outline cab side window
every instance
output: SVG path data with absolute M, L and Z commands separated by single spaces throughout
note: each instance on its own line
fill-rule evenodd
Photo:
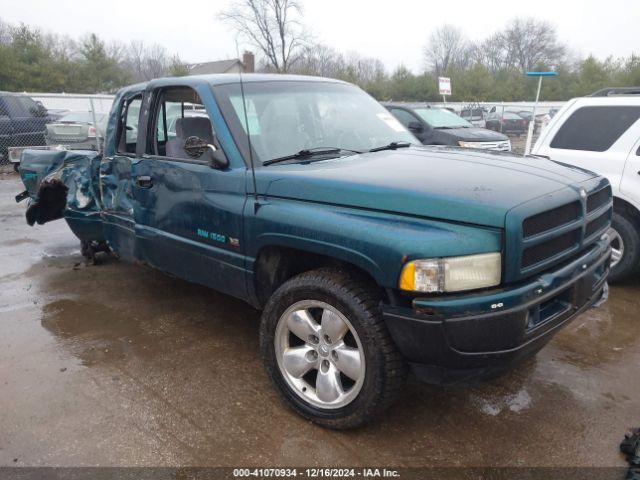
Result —
M 147 153 L 158 156 L 180 159 L 197 160 L 198 158 L 189 155 L 184 147 L 186 141 L 192 137 L 196 137 L 208 144 L 214 144 L 214 134 L 211 123 L 202 101 L 198 95 L 193 89 L 186 87 L 173 87 L 160 90 L 156 92 L 153 110 L 151 116 L 154 120 L 151 130 L 153 137 L 152 141 L 147 148 Z
M 136 146 L 138 138 L 140 113 L 142 102 L 142 95 L 139 95 L 123 102 L 120 113 L 119 124 L 119 130 L 118 153 L 133 154 L 136 152 Z

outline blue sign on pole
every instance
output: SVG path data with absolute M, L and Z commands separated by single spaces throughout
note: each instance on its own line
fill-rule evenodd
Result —
M 543 72 L 531 71 L 526 73 L 527 76 L 539 77 L 552 76 L 557 76 L 558 74 L 557 72 L 553 71 L 545 71 Z

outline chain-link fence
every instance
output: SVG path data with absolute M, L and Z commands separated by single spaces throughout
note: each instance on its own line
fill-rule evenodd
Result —
M 24 148 L 69 149 L 82 149 L 101 150 L 104 142 L 108 116 L 114 96 L 110 95 L 86 95 L 0 92 L 0 165 L 5 166 L 12 164 L 16 166 L 19 162 L 21 153 Z
M 0 92 L 0 166 L 17 165 L 23 148 L 89 149 L 100 150 L 104 143 L 108 113 L 115 97 L 111 95 L 95 95 Z M 457 102 L 433 104 L 451 109 L 456 113 L 476 126 L 503 133 L 508 136 L 511 142 L 512 151 L 517 154 L 525 153 L 528 126 L 533 122 L 533 145 L 542 130 L 561 106 L 563 102 L 543 102 L 539 103 L 534 115 L 532 102 L 503 103 L 491 102 L 473 103 Z

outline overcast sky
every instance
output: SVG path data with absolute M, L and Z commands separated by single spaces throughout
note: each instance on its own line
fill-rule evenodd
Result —
M 640 54 L 640 0 L 540 0 L 536 1 L 508 0 L 488 1 L 470 0 L 442 1 L 408 0 L 379 1 L 371 0 L 301 0 L 304 6 L 304 20 L 318 40 L 345 52 L 354 51 L 381 59 L 389 70 L 402 63 L 415 71 L 423 70 L 422 48 L 431 30 L 445 22 L 460 27 L 471 40 L 481 39 L 504 26 L 509 19 L 518 16 L 533 16 L 551 21 L 556 25 L 560 39 L 579 55 L 593 54 L 602 59 L 609 55 L 626 56 L 634 52 Z M 236 57 L 234 34 L 216 18 L 216 13 L 229 5 L 230 0 L 97 0 L 3 0 L 0 18 L 11 23 L 21 22 L 77 37 L 88 32 L 95 32 L 105 39 L 125 41 L 136 39 L 164 45 L 170 53 L 177 52 L 184 61 L 195 62 Z

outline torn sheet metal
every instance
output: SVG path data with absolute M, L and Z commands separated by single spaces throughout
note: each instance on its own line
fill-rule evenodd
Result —
M 99 181 L 100 153 L 91 151 L 53 151 L 25 150 L 22 155 L 20 173 L 29 198 L 29 205 L 27 211 L 27 221 L 29 225 L 42 224 L 56 219 L 72 217 L 78 219 L 89 216 L 94 217 L 99 216 L 101 209 L 101 199 Z

